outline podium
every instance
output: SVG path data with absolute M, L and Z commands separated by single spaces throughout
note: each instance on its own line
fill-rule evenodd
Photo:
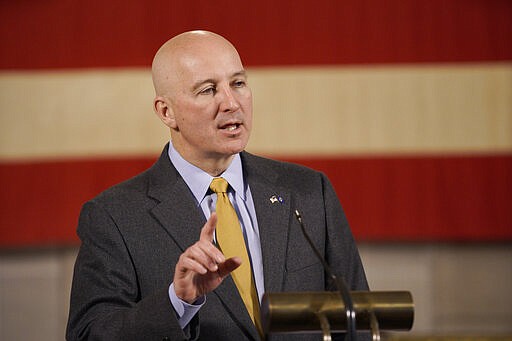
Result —
M 261 309 L 262 326 L 266 335 L 274 333 L 304 333 L 322 331 L 324 341 L 331 340 L 331 332 L 346 332 L 349 328 L 349 323 L 346 313 L 346 306 L 339 292 L 285 292 L 283 293 L 266 293 L 263 298 Z M 414 307 L 411 292 L 403 291 L 352 291 L 350 294 L 353 307 L 353 315 L 356 330 L 370 330 L 374 341 L 380 340 L 380 330 L 408 331 L 412 328 L 414 316 Z

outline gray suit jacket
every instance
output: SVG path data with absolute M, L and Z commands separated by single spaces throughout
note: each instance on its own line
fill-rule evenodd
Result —
M 82 242 L 75 266 L 67 334 L 69 340 L 87 339 L 92 340 L 259 340 L 258 335 L 230 276 L 214 291 L 206 296 L 208 300 L 184 331 L 180 327 L 168 296 L 168 288 L 173 278 L 174 267 L 183 251 L 198 240 L 205 217 L 187 186 L 168 158 L 167 145 L 159 160 L 148 170 L 129 180 L 107 190 L 84 205 L 79 219 L 78 234 Z M 362 264 L 345 216 L 329 180 L 322 174 L 301 166 L 265 159 L 243 152 L 241 156 L 244 174 L 252 192 L 260 233 L 266 292 L 334 290 L 334 286 L 327 282 L 321 265 L 307 244 L 293 215 L 294 209 L 299 209 L 314 241 L 336 273 L 344 277 L 352 290 L 367 290 L 367 284 Z M 318 340 L 320 335 L 275 335 L 269 340 Z M 269 200 L 274 195 L 283 198 L 282 202 Z

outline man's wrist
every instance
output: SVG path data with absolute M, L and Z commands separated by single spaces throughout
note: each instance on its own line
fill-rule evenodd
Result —
M 172 305 L 177 315 L 177 318 L 181 328 L 185 328 L 192 319 L 197 313 L 206 301 L 206 296 L 202 296 L 196 299 L 192 304 L 188 303 L 177 296 L 174 287 L 174 282 L 169 287 L 169 297 Z

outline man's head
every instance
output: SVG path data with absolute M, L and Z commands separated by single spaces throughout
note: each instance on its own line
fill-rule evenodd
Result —
M 152 68 L 152 74 L 156 95 L 154 102 L 154 110 L 163 122 L 170 128 L 172 141 L 176 149 L 185 159 L 209 172 L 223 171 L 224 169 L 213 170 L 204 168 L 217 163 L 217 167 L 222 168 L 224 163 L 229 163 L 234 155 L 244 149 L 248 141 L 252 124 L 252 93 L 247 84 L 247 77 L 239 56 L 233 45 L 224 38 L 214 33 L 203 31 L 194 31 L 181 34 L 169 40 L 159 49 L 154 58 Z

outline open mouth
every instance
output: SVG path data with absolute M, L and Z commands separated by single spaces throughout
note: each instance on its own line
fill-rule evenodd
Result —
M 221 127 L 221 129 L 227 130 L 228 132 L 232 132 L 236 130 L 240 127 L 240 124 L 236 123 L 234 124 L 228 124 Z

